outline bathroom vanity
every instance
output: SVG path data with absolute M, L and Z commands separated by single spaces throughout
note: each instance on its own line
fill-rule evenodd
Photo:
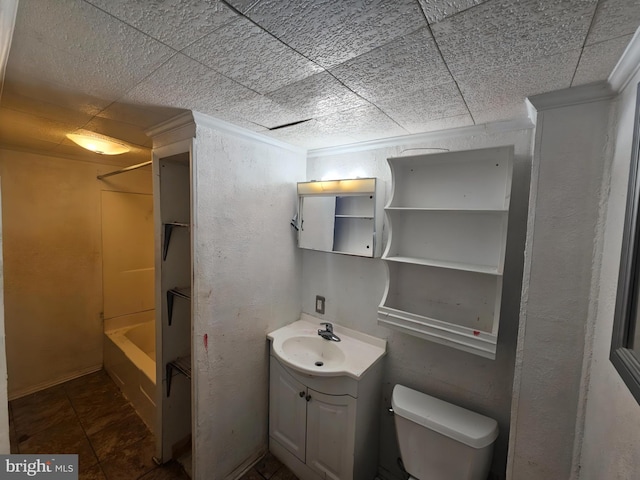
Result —
M 381 403 L 382 359 L 386 349 L 386 341 L 335 325 L 334 332 L 341 338 L 340 342 L 326 340 L 317 335 L 321 326 L 317 319 L 303 314 L 302 319 L 269 334 L 270 347 L 269 450 L 303 480 L 333 479 L 338 480 L 370 480 L 376 477 L 378 461 L 378 434 Z

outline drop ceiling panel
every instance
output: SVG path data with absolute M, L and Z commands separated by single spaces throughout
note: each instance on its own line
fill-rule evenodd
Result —
M 427 19 L 430 24 L 435 23 L 458 13 L 485 2 L 486 0 L 418 0 Z
M 41 117 L 27 113 L 4 108 L 0 108 L 0 143 L 4 145 L 8 145 L 28 148 L 29 147 L 40 150 L 50 150 L 65 139 L 66 134 L 73 131 L 77 128 L 77 124 L 72 124 Z
M 223 27 L 198 41 L 182 52 L 220 73 L 260 93 L 267 93 L 278 89 L 285 85 L 295 82 L 315 73 L 322 71 L 322 68 L 310 61 L 243 17 Z
M 125 123 L 102 117 L 95 117 L 83 127 L 83 129 L 118 139 L 128 144 L 146 147 L 152 147 L 152 140 L 144 133 L 144 129 L 135 125 Z
M 576 50 L 582 48 L 596 5 L 596 0 L 531 1 L 503 0 L 495 0 L 486 2 L 471 9 L 462 12 L 432 26 L 434 36 L 454 77 L 461 71 L 474 70 L 478 72 L 507 65 L 523 65 L 534 60 L 554 55 L 565 51 Z
M 431 86 L 424 86 L 417 90 L 399 95 L 376 103 L 386 114 L 411 133 L 421 132 L 433 130 L 434 120 L 465 115 L 470 120 L 467 108 L 454 82 L 450 81 L 449 83 Z
M 520 65 L 507 65 L 503 67 L 479 72 L 471 69 L 463 72 L 456 76 L 457 80 L 467 104 L 476 123 L 482 123 L 526 116 L 525 100 L 526 96 L 562 89 L 569 87 L 580 55 L 580 49 L 550 57 L 531 63 L 524 63 Z
M 373 102 L 397 97 L 403 92 L 414 91 L 425 86 L 435 85 L 452 82 L 452 78 L 443 61 L 428 28 L 424 28 L 397 39 L 385 45 L 346 62 L 330 71 L 347 86 L 365 98 Z
M 640 0 L 600 0 L 587 38 L 586 44 L 588 45 L 622 36 L 628 34 L 633 34 L 640 24 Z
M 135 125 L 143 129 L 147 129 L 158 124 L 185 112 L 183 109 L 168 107 L 158 107 L 152 106 L 148 107 L 144 107 L 123 102 L 114 102 L 100 112 L 98 116 L 104 118 L 129 124 Z
M 134 105 L 168 107 L 184 109 L 191 109 L 205 113 L 215 111 L 226 105 L 232 105 L 245 99 L 251 98 L 257 94 L 238 83 L 215 72 L 209 68 L 181 54 L 177 54 L 153 74 L 128 92 L 121 102 Z
M 238 17 L 234 12 L 220 1 L 202 0 L 167 0 L 163 1 L 125 0 L 86 0 L 90 3 L 131 25 L 150 36 L 177 50 L 181 50 L 192 43 Z
M 354 2 L 323 0 L 294 0 L 286 2 L 279 0 L 262 0 L 247 12 L 247 16 L 302 54 L 325 68 L 329 68 L 387 43 L 395 38 L 405 35 L 426 25 L 426 21 L 416 0 L 366 0 Z
M 633 35 L 627 35 L 620 37 L 586 46 L 583 50 L 572 84 L 574 86 L 585 84 L 597 81 L 608 77 L 616 64 Z
M 278 104 L 298 114 L 300 119 L 307 119 L 331 114 L 339 111 L 370 105 L 367 101 L 343 85 L 330 74 L 325 71 L 285 87 L 267 96 Z
M 44 2 L 36 0 L 20 1 L 13 41 L 7 69 L 28 76 L 32 75 L 49 82 L 67 85 L 70 89 L 105 99 L 115 99 L 159 66 L 173 54 L 173 50 L 81 0 L 72 0 L 61 2 Z
M 255 93 L 250 97 L 221 109 L 224 114 L 241 118 L 267 128 L 271 128 L 306 119 L 296 112 L 290 110 L 284 106 L 278 104 L 266 96 Z
M 102 164 L 108 164 L 115 165 L 114 170 L 122 166 L 129 166 L 141 163 L 146 162 L 152 159 L 151 150 L 147 148 L 143 148 L 132 146 L 129 152 L 119 155 L 102 155 L 91 152 L 80 147 L 66 138 L 61 144 L 57 145 L 49 153 L 54 155 L 87 161 L 91 161 Z M 114 179 L 105 179 L 106 182 L 116 181 L 115 177 Z M 110 170 L 102 170 L 99 172 L 104 173 Z

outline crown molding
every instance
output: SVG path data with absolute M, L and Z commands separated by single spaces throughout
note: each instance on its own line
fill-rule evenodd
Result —
M 307 157 L 310 158 L 359 152 L 370 150 L 400 146 L 416 143 L 427 143 L 450 138 L 465 137 L 483 134 L 491 134 L 509 132 L 511 131 L 533 129 L 534 125 L 528 118 L 519 118 L 513 120 L 494 122 L 478 125 L 469 126 L 437 131 L 392 137 L 367 141 L 332 147 L 327 147 L 311 149 L 307 153 Z
M 196 126 L 203 126 L 213 130 L 226 133 L 242 139 L 265 144 L 301 154 L 306 154 L 307 150 L 301 147 L 295 146 L 268 136 L 232 124 L 209 115 L 194 111 L 188 111 L 150 128 L 144 132 L 147 135 L 154 138 L 154 147 L 156 142 L 155 138 L 163 138 L 170 136 L 174 139 L 179 136 L 183 139 L 196 136 Z M 163 146 L 166 142 L 159 142 Z
M 546 110 L 610 99 L 614 97 L 616 93 L 607 82 L 601 81 L 580 86 L 563 89 L 528 97 L 528 100 L 537 112 Z
M 619 93 L 625 88 L 631 79 L 640 69 L 640 28 L 638 28 L 616 65 L 609 76 L 607 81 L 613 91 Z

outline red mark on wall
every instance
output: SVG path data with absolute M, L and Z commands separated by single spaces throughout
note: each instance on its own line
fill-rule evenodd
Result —
M 474 336 L 478 336 L 480 335 L 480 331 L 474 330 L 473 333 Z
M 208 335 L 206 334 L 204 334 L 203 340 L 205 349 L 208 354 Z

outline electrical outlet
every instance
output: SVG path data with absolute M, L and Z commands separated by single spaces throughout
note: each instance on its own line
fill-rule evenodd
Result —
M 323 314 L 325 313 L 325 297 L 316 295 L 316 298 L 315 303 L 316 301 L 315 309 L 316 313 Z

